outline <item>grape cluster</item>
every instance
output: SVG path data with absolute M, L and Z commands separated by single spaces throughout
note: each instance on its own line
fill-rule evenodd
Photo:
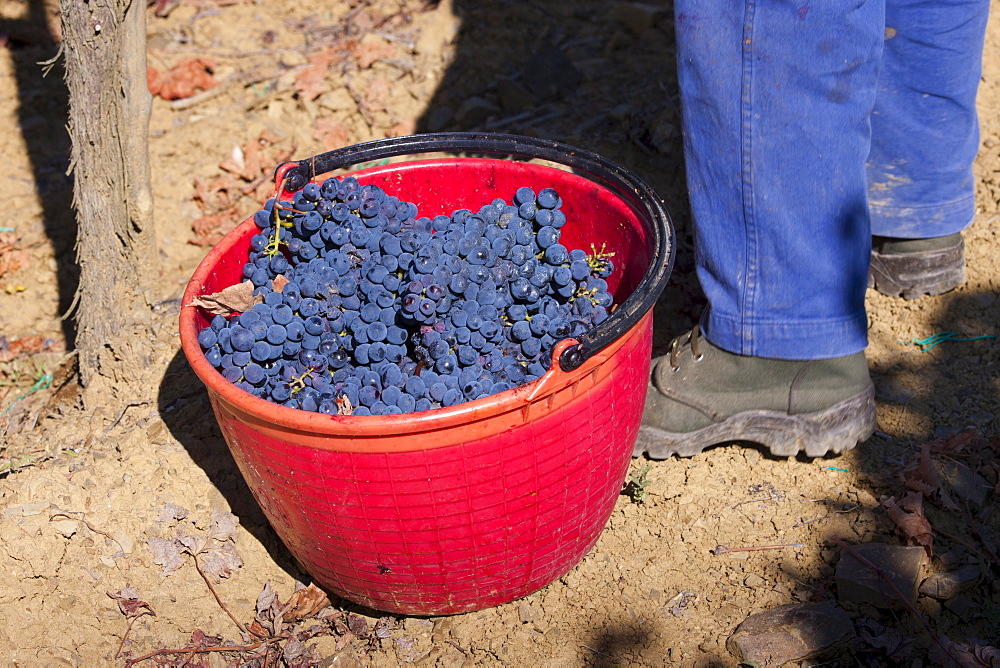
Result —
M 374 415 L 397 414 L 451 406 L 501 392 L 541 377 L 548 369 L 554 344 L 560 339 L 578 336 L 607 317 L 613 301 L 605 279 L 613 272 L 612 253 L 568 249 L 558 242 L 566 217 L 555 189 L 518 188 L 510 204 L 499 198 L 475 212 L 461 208 L 450 216 L 418 217 L 417 207 L 348 176 L 308 184 L 288 201 L 269 200 L 253 218 L 260 232 L 253 236 L 243 274 L 264 301 L 233 317 L 215 316 L 197 338 L 208 360 L 225 378 L 251 394 L 288 407 L 333 414 Z

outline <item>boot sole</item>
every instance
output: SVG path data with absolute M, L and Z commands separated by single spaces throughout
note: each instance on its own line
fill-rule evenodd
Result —
M 641 425 L 633 454 L 634 458 L 645 453 L 652 459 L 666 459 L 672 456 L 690 457 L 713 445 L 729 443 L 750 442 L 765 446 L 772 455 L 788 457 L 804 452 L 809 458 L 846 452 L 870 437 L 876 429 L 875 395 L 874 386 L 870 385 L 865 391 L 826 410 L 813 413 L 791 415 L 774 411 L 749 411 L 737 414 L 721 422 L 687 434 L 672 433 L 652 426 Z
M 964 253 L 964 240 L 957 244 L 941 250 L 909 253 L 883 254 L 872 250 L 868 282 L 868 286 L 887 296 L 916 299 L 926 295 L 940 295 L 964 284 L 966 272 Z

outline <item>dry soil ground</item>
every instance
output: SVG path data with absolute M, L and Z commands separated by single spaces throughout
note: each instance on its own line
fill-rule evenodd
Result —
M 679 234 L 675 274 L 657 309 L 656 348 L 691 326 L 699 311 L 683 190 L 670 22 L 611 0 L 515 2 L 457 0 L 434 7 L 415 0 L 272 1 L 164 0 L 148 10 L 149 64 L 161 73 L 192 58 L 173 83 L 190 84 L 210 71 L 217 86 L 192 98 L 154 99 L 150 131 L 159 254 L 147 262 L 158 288 L 148 298 L 154 321 L 147 338 L 155 360 L 142 383 L 120 388 L 118 404 L 82 412 L 65 351 L 72 349 L 71 328 L 60 317 L 71 305 L 74 286 L 72 188 L 67 172 L 66 95 L 58 60 L 48 74 L 38 63 L 57 55 L 58 17 L 40 1 L 0 0 L 0 224 L 0 594 L 0 659 L 7 665 L 119 665 L 157 649 L 253 643 L 236 627 L 270 611 L 266 585 L 284 602 L 307 579 L 271 531 L 237 471 L 208 409 L 206 394 L 178 351 L 177 298 L 208 245 L 253 210 L 274 164 L 337 146 L 419 130 L 486 129 L 549 137 L 600 152 L 642 175 L 669 202 Z M 423 665 L 736 665 L 724 641 L 747 616 L 782 604 L 838 599 L 835 569 L 845 544 L 927 542 L 933 533 L 933 555 L 922 575 L 966 565 L 981 574 L 970 589 L 947 601 L 921 595 L 911 611 L 844 602 L 858 636 L 833 665 L 926 665 L 936 644 L 996 645 L 1000 634 L 996 444 L 1000 361 L 996 339 L 948 340 L 926 352 L 906 342 L 949 331 L 964 339 L 999 335 L 1000 243 L 1000 3 L 994 2 L 981 91 L 982 143 L 977 164 L 978 216 L 966 233 L 970 276 L 962 288 L 938 298 L 906 301 L 869 294 L 870 360 L 878 391 L 878 433 L 862 447 L 835 460 L 774 460 L 749 447 L 719 447 L 690 459 L 633 463 L 645 500 L 622 495 L 606 530 L 591 553 L 565 577 L 519 602 L 451 618 L 377 620 L 381 614 L 338 602 L 290 630 L 321 632 L 304 643 L 274 642 L 269 655 L 295 665 L 389 665 L 417 660 Z M 189 555 L 172 562 L 162 548 L 179 535 L 203 536 L 215 528 L 208 549 L 227 556 L 233 570 L 210 590 Z M 158 656 L 187 665 L 215 665 L 250 657 L 250 653 Z M 522 72 L 557 71 L 551 89 L 533 88 Z M 891 502 L 908 494 L 914 514 L 896 523 Z M 718 545 L 783 549 L 712 553 Z M 947 475 L 939 487 L 926 476 L 932 464 Z M 922 446 L 930 442 L 924 468 L 917 467 Z M 540 48 L 558 45 L 566 62 Z

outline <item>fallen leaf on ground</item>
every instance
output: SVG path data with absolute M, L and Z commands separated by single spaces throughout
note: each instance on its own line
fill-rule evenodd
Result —
M 186 508 L 181 507 L 171 502 L 166 502 L 159 516 L 159 521 L 165 523 L 172 524 L 184 519 L 188 516 L 189 512 Z
M 359 615 L 352 614 L 348 614 L 347 619 L 347 623 L 348 627 L 353 634 L 362 638 L 370 632 L 367 621 L 365 618 Z
M 863 617 L 856 620 L 855 625 L 858 637 L 862 644 L 861 651 L 866 654 L 876 654 L 883 658 L 900 660 L 904 654 L 908 653 L 913 643 L 912 639 L 904 636 L 895 628 L 884 626 L 873 618 Z
M 218 213 L 200 217 L 192 223 L 192 228 L 197 236 L 188 242 L 197 246 L 214 246 L 230 231 L 238 224 L 240 215 L 237 207 L 233 206 Z
M 203 572 L 213 577 L 216 582 L 229 577 L 237 570 L 243 566 L 243 562 L 234 545 L 229 542 L 220 543 L 211 541 L 207 546 L 202 548 L 199 554 L 199 563 Z
M 204 308 L 210 314 L 227 316 L 248 311 L 255 305 L 263 302 L 263 296 L 253 294 L 254 286 L 251 281 L 245 281 L 228 287 L 221 291 L 210 295 L 203 295 L 193 298 L 191 306 Z
M 174 573 L 183 565 L 184 561 L 182 554 L 182 548 L 174 539 L 150 538 L 147 542 L 147 547 L 153 555 L 153 562 L 163 567 L 162 576 L 168 576 Z
M 156 95 L 166 100 L 172 100 L 190 97 L 200 90 L 207 90 L 215 86 L 218 82 L 211 74 L 216 64 L 213 60 L 205 58 L 186 58 L 165 72 L 162 73 L 150 65 L 147 69 L 147 83 L 151 94 Z
M 289 161 L 295 149 L 278 145 L 283 139 L 272 132 L 263 129 L 258 136 L 241 147 L 235 147 L 230 156 L 218 163 L 223 172 L 210 179 L 195 178 L 193 199 L 204 214 L 193 222 L 192 228 L 196 236 L 188 242 L 200 246 L 211 246 L 217 243 L 247 216 L 247 207 L 240 205 L 241 201 L 249 198 L 259 205 L 266 201 L 273 193 L 275 185 L 271 177 L 277 165 Z
M 289 668 L 304 668 L 316 665 L 324 658 L 318 652 L 315 646 L 307 646 L 302 642 L 293 638 L 286 643 L 282 651 L 282 658 Z
M 307 100 L 314 100 L 330 88 L 326 83 L 326 78 L 331 64 L 339 58 L 338 50 L 332 46 L 322 51 L 313 55 L 309 59 L 309 64 L 303 67 L 295 77 L 294 86 L 300 98 Z
M 235 514 L 230 512 L 218 511 L 213 511 L 211 517 L 211 525 L 208 532 L 208 537 L 220 541 L 235 540 L 239 523 L 239 521 Z
M 332 150 L 346 146 L 350 143 L 351 135 L 349 128 L 338 119 L 331 117 L 327 117 L 316 120 L 315 129 L 312 137 L 319 142 L 325 151 Z
M 379 77 L 372 77 L 365 92 L 364 99 L 365 105 L 371 110 L 383 111 L 386 107 L 386 99 L 391 91 L 391 84 L 386 79 Z
M 63 352 L 66 346 L 63 342 L 39 336 L 27 336 L 9 340 L 4 336 L 0 336 L 0 363 L 8 362 L 21 355 L 31 355 L 46 352 Z
M 27 267 L 29 260 L 29 255 L 27 250 L 19 247 L 20 237 L 12 232 L 0 232 L 0 279 L 8 274 L 12 274 L 20 269 Z
M 931 448 L 934 453 L 938 454 L 954 456 L 962 454 L 968 446 L 975 444 L 980 440 L 980 434 L 977 429 L 971 428 L 962 431 L 950 437 L 931 442 Z
M 958 507 L 943 486 L 941 478 L 931 455 L 931 443 L 924 442 L 921 447 L 919 458 L 903 470 L 901 476 L 906 487 L 930 498 L 937 498 L 946 508 L 957 511 Z
M 919 492 L 909 492 L 897 502 L 894 496 L 882 503 L 887 515 L 900 530 L 908 544 L 923 546 L 928 556 L 933 557 L 933 529 L 929 522 L 924 515 L 922 506 L 923 498 Z
M 351 50 L 351 55 L 354 58 L 359 69 L 368 69 L 373 64 L 379 60 L 385 58 L 393 58 L 396 54 L 396 47 L 388 42 L 362 39 Z
M 325 592 L 313 584 L 311 584 L 294 592 L 287 603 L 281 619 L 286 623 L 293 623 L 312 617 L 325 608 L 331 605 L 331 601 Z
M 150 615 L 155 616 L 155 613 L 146 601 L 139 600 L 138 592 L 133 588 L 124 588 L 116 592 L 107 594 L 112 598 L 116 600 L 121 611 L 127 618 L 132 618 L 144 615 Z
M 980 643 L 973 639 L 963 643 L 957 643 L 942 635 L 937 642 L 932 644 L 929 654 L 929 659 L 937 665 L 944 666 L 948 668 L 995 668 L 1000 665 L 1000 649 Z

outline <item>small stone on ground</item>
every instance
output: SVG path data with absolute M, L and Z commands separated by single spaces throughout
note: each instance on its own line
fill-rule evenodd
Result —
M 753 663 L 761 665 L 779 665 L 788 662 L 820 657 L 834 651 L 856 636 L 855 631 L 849 616 L 833 600 L 820 603 L 792 604 L 780 606 L 751 616 L 739 625 L 726 642 L 726 646 L 732 654 L 745 663 Z
M 851 552 L 845 551 L 837 565 L 836 572 L 838 599 L 845 603 L 867 603 L 879 608 L 901 607 L 905 604 L 900 599 L 901 594 L 909 604 L 915 604 L 922 568 L 926 560 L 926 553 L 922 547 L 897 546 L 878 543 L 855 545 L 851 550 L 869 563 L 860 562 Z

